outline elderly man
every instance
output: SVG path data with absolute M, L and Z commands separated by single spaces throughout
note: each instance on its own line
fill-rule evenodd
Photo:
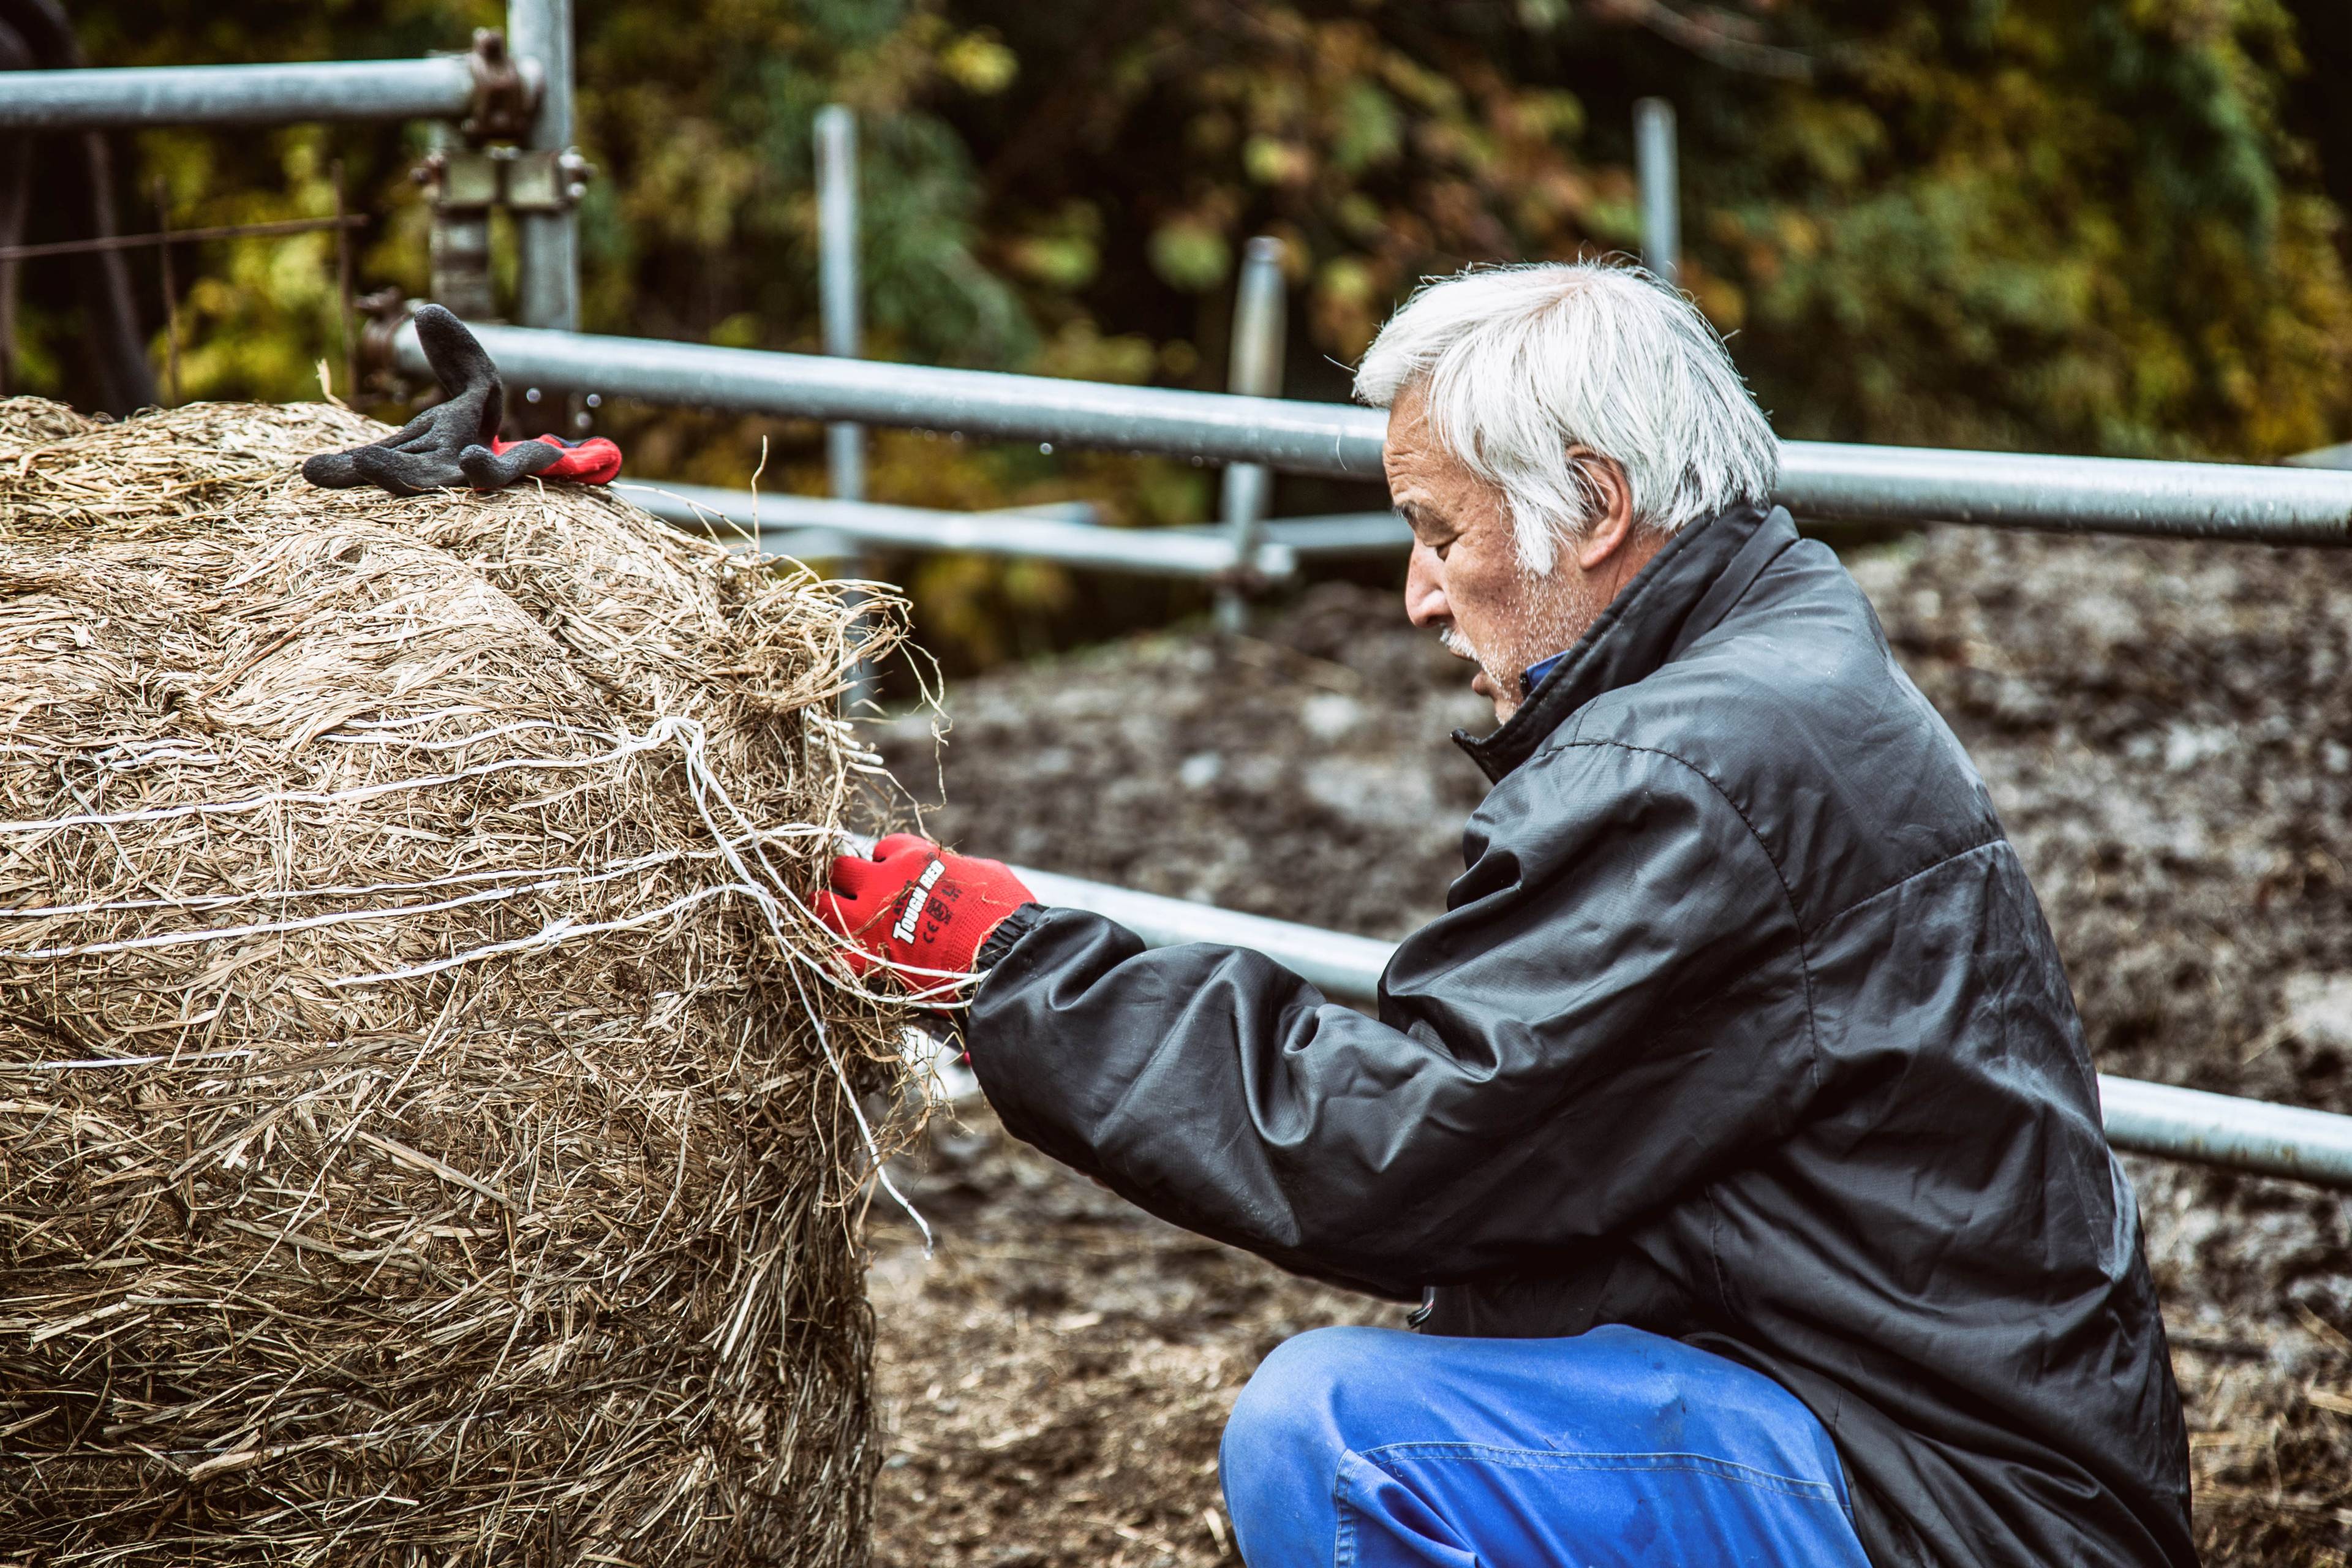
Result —
M 1241 1396 L 1223 1440 L 1222 1476 L 1242 1553 L 1253 1568 L 1636 1564 L 2189 1564 L 2185 1428 L 2128 1184 L 2103 1142 L 2094 1078 L 2061 964 L 2022 868 L 1960 745 L 1895 663 L 1868 605 L 1834 557 L 1769 505 L 1778 448 L 1712 331 L 1681 298 L 1622 268 L 1542 266 L 1473 272 L 1424 289 L 1386 326 L 1358 373 L 1359 395 L 1390 410 L 1386 472 L 1414 537 L 1405 609 L 1469 661 L 1500 727 L 1462 745 L 1491 781 L 1443 916 L 1401 944 L 1368 1017 L 1253 952 L 1198 945 L 1154 951 L 1097 915 L 1037 906 L 1008 870 L 903 837 L 836 867 L 827 918 L 871 953 L 915 976 L 978 972 L 965 1029 L 973 1068 L 1007 1129 L 1157 1214 L 1308 1275 L 1422 1304 L 1404 1331 L 1326 1328 L 1276 1349 Z

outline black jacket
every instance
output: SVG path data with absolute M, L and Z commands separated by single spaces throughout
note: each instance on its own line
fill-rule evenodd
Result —
M 1403 1299 L 1429 1290 L 1428 1332 L 1562 1336 L 1614 1321 L 1675 1337 L 1759 1369 L 1796 1394 L 1832 1434 L 1852 1481 L 1865 1548 L 1878 1565 L 2191 1564 L 2185 1429 L 2129 1185 L 2102 1137 L 2094 1077 L 2062 965 L 2024 871 L 1958 742 L 1896 665 L 1867 602 L 1828 549 L 1800 539 L 1785 513 L 1738 509 L 1676 535 L 1494 736 L 1463 743 L 1492 779 L 1442 917 L 1402 943 L 1383 979 L 1377 1020 L 1335 1004 L 1259 954 L 1201 944 L 1146 952 L 1133 933 L 1089 913 L 1027 906 L 992 937 L 967 1031 L 974 1068 L 1009 1130 L 1160 1215 L 1309 1275 Z

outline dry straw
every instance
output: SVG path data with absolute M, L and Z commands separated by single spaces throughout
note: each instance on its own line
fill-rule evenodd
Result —
M 382 428 L 338 408 L 202 405 L 105 425 L 22 398 L 0 403 L 0 1558 L 46 1563 L 858 1563 L 866 1552 L 871 1327 L 854 1238 L 875 1146 L 856 1100 L 895 1080 L 896 1017 L 847 983 L 798 903 L 871 763 L 835 713 L 846 668 L 896 634 L 895 608 L 682 538 L 605 493 L 555 487 L 404 499 L 309 489 L 293 473 L 302 455 L 373 438 Z

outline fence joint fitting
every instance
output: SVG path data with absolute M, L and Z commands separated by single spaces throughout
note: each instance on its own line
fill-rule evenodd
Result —
M 408 299 L 397 286 L 389 286 L 354 300 L 355 309 L 363 316 L 358 337 L 358 381 L 362 384 L 396 385 L 404 379 L 395 358 L 394 339 L 422 301 Z
M 459 125 L 460 133 L 474 146 L 495 141 L 520 141 L 528 136 L 538 109 L 541 85 L 509 53 L 504 33 L 498 28 L 477 28 L 467 58 L 473 83 L 466 118 Z

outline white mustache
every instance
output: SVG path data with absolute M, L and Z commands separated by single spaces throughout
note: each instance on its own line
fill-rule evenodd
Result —
M 1452 655 L 1475 662 L 1482 662 L 1476 651 L 1452 624 L 1440 626 L 1437 635 L 1442 646 Z

